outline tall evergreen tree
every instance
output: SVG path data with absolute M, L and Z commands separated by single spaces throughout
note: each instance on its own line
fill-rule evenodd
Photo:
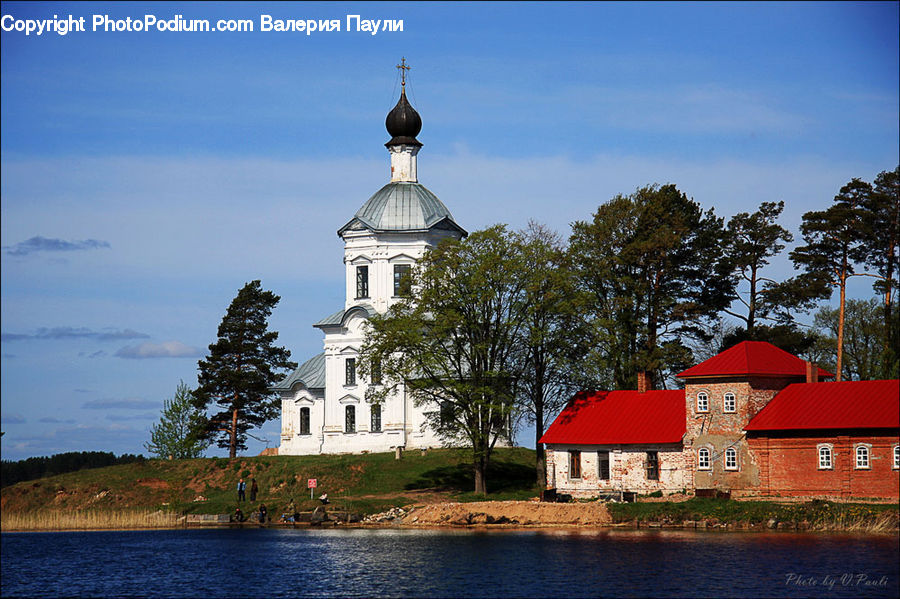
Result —
M 191 403 L 193 399 L 190 389 L 184 382 L 180 380 L 173 398 L 164 400 L 164 408 L 159 422 L 151 427 L 151 437 L 149 442 L 145 443 L 145 447 L 151 454 L 163 459 L 187 459 L 200 457 L 209 443 L 197 436 L 203 421 L 203 413 Z
M 729 304 L 733 297 L 735 282 L 723 249 L 724 225 L 711 209 L 706 212 L 673 185 L 642 187 L 630 196 L 619 196 L 600 206 L 592 221 L 574 223 L 570 250 L 582 288 L 592 296 L 592 318 L 602 355 L 597 356 L 615 388 L 635 388 L 638 371 L 650 371 L 654 384 L 692 363 L 691 351 L 684 343 L 684 337 L 706 337 L 703 325 Z
M 842 375 L 843 333 L 847 283 L 849 278 L 858 274 L 856 268 L 865 260 L 866 254 L 864 243 L 862 213 L 863 203 L 873 191 L 869 183 L 856 178 L 841 188 L 831 207 L 823 211 L 815 211 L 804 213 L 801 231 L 806 244 L 791 251 L 790 256 L 796 267 L 802 269 L 803 273 L 786 284 L 813 297 L 829 298 L 835 286 L 839 291 L 839 312 L 837 336 L 836 379 L 840 382 Z
M 888 378 L 896 371 L 900 356 L 897 347 L 900 342 L 900 333 L 894 311 L 897 300 L 894 290 L 898 287 L 900 272 L 900 166 L 891 171 L 884 171 L 876 177 L 872 191 L 863 201 L 863 219 L 866 254 L 865 261 L 868 266 L 873 269 L 877 279 L 874 288 L 883 298 L 883 330 L 882 349 L 884 356 L 881 362 L 884 369 L 881 376 Z
M 751 214 L 745 212 L 737 214 L 728 222 L 726 240 L 728 255 L 741 282 L 747 284 L 747 291 L 736 295 L 737 300 L 744 306 L 746 313 L 737 312 L 727 308 L 723 310 L 728 314 L 743 321 L 748 339 L 754 339 L 754 328 L 758 319 L 767 319 L 776 315 L 775 320 L 784 321 L 786 316 L 780 309 L 783 304 L 773 298 L 772 290 L 777 286 L 776 282 L 763 276 L 761 272 L 764 267 L 769 264 L 769 259 L 780 253 L 785 247 L 784 243 L 793 241 L 793 236 L 789 231 L 776 223 L 784 208 L 784 201 L 779 202 L 763 202 L 757 211 Z
M 290 361 L 290 350 L 272 345 L 278 337 L 278 332 L 269 331 L 267 319 L 281 298 L 270 291 L 262 291 L 259 279 L 245 284 L 231 303 L 218 329 L 218 341 L 208 347 L 210 352 L 206 359 L 199 361 L 198 388 L 193 392 L 194 406 L 205 412 L 213 403 L 219 410 L 203 420 L 199 429 L 201 438 L 217 441 L 218 447 L 229 448 L 229 458 L 235 458 L 238 449 L 246 449 L 247 431 L 278 416 L 277 394 L 271 389 L 282 375 L 277 371 L 296 368 L 297 364 Z

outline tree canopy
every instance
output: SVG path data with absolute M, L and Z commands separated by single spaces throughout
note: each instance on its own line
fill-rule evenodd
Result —
M 278 416 L 279 408 L 273 386 L 283 374 L 278 371 L 296 368 L 297 364 L 290 361 L 290 350 L 273 345 L 279 336 L 277 332 L 268 330 L 268 318 L 281 298 L 270 291 L 263 291 L 259 279 L 245 285 L 230 304 L 218 329 L 218 340 L 209 346 L 208 358 L 199 361 L 198 387 L 193 393 L 193 406 L 205 412 L 212 406 L 219 410 L 204 418 L 199 428 L 198 436 L 203 439 L 216 441 L 219 447 L 228 448 L 230 458 L 236 457 L 237 450 L 245 450 L 248 430 Z
M 192 405 L 193 398 L 190 388 L 180 380 L 173 398 L 164 400 L 164 408 L 159 422 L 151 427 L 151 439 L 144 446 L 151 454 L 163 459 L 188 459 L 200 457 L 210 442 L 197 436 L 203 425 L 203 412 Z
M 465 442 L 472 450 L 475 493 L 486 493 L 486 470 L 497 439 L 510 437 L 517 369 L 521 363 L 519 342 L 524 324 L 523 277 L 515 275 L 523 270 L 521 240 L 501 225 L 470 234 L 465 240 L 446 240 L 427 252 L 411 275 L 410 296 L 399 300 L 388 313 L 371 319 L 371 328 L 361 352 L 361 371 L 371 374 L 375 367 L 379 370 L 382 384 L 371 388 L 369 400 L 377 402 L 404 386 L 418 405 L 426 405 L 427 424 L 449 443 Z
M 638 371 L 648 371 L 655 385 L 692 363 L 691 352 L 685 344 L 686 337 L 706 337 L 704 324 L 732 301 L 735 283 L 723 244 L 724 224 L 711 210 L 705 212 L 673 185 L 641 187 L 629 196 L 617 196 L 599 207 L 592 222 L 575 222 L 570 242 L 570 251 L 581 288 L 591 296 L 591 320 L 596 340 L 593 361 L 597 366 L 598 382 L 608 388 L 635 388 Z

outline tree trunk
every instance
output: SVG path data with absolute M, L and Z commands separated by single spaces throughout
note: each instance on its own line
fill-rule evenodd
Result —
M 843 342 L 845 311 L 846 275 L 846 271 L 840 274 L 840 284 L 839 320 L 838 324 L 837 347 L 836 372 L 836 381 L 839 382 L 842 380 L 842 364 Z
M 755 322 L 756 304 L 757 306 L 756 296 L 757 274 L 757 270 L 755 266 L 751 267 L 750 290 L 748 305 L 748 315 L 746 321 L 746 326 L 747 338 L 752 340 Z
M 475 494 L 485 495 L 487 491 L 486 486 L 485 472 L 486 466 L 484 460 L 480 459 L 476 459 L 474 464 L 475 486 Z
M 236 432 L 238 415 L 238 410 L 234 408 L 232 418 L 232 425 L 230 433 L 230 444 L 229 455 L 230 459 L 236 458 L 236 448 L 237 436 Z
M 535 437 L 536 459 L 536 477 L 538 485 L 543 488 L 546 482 L 546 468 L 544 447 L 540 440 L 543 435 L 543 402 L 539 402 L 535 407 Z

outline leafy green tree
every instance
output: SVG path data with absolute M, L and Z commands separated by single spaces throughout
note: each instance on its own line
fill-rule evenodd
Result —
M 896 349 L 900 340 L 900 333 L 894 311 L 897 301 L 894 291 L 900 283 L 898 279 L 900 268 L 900 166 L 891 171 L 884 171 L 876 177 L 872 191 L 863 201 L 864 246 L 866 250 L 865 262 L 874 272 L 876 279 L 874 288 L 883 298 L 882 318 L 884 325 L 884 335 L 882 341 L 882 350 L 885 355 L 882 361 L 884 378 L 889 378 L 891 372 L 896 372 L 900 355 Z
M 845 310 L 843 343 L 842 378 L 849 380 L 872 380 L 882 378 L 897 378 L 898 374 L 895 363 L 893 372 L 882 363 L 885 356 L 880 345 L 884 335 L 884 323 L 882 319 L 880 302 L 874 298 L 868 300 L 859 300 L 851 299 L 846 302 Z M 817 312 L 814 320 L 817 330 L 821 331 L 819 342 L 819 349 L 823 366 L 827 368 L 836 368 L 837 358 L 837 337 L 840 329 L 840 318 L 839 309 L 825 306 Z M 887 369 L 888 376 L 883 375 Z
M 587 302 L 576 286 L 576 281 L 560 236 L 542 225 L 530 222 L 522 237 L 523 272 L 508 275 L 524 278 L 523 298 L 524 308 L 521 346 L 523 363 L 519 371 L 517 390 L 526 419 L 535 424 L 536 474 L 538 485 L 545 482 L 545 459 L 543 445 L 539 441 L 543 434 L 546 420 L 560 411 L 576 388 L 587 383 L 583 371 L 583 363 L 590 347 L 589 330 L 581 314 Z
M 201 426 L 204 416 L 201 410 L 194 407 L 192 394 L 190 389 L 184 382 L 180 380 L 173 398 L 164 400 L 164 408 L 159 423 L 152 425 L 150 430 L 151 436 L 149 443 L 145 443 L 145 447 L 151 454 L 163 459 L 187 459 L 201 457 L 209 442 L 198 437 L 197 433 Z
M 206 440 L 216 440 L 219 447 L 229 449 L 229 458 L 235 458 L 238 449 L 245 450 L 248 429 L 259 426 L 278 415 L 277 394 L 271 389 L 283 374 L 279 371 L 296 368 L 297 364 L 290 361 L 290 350 L 273 345 L 279 333 L 268 330 L 268 317 L 281 298 L 270 291 L 262 291 L 259 279 L 245 284 L 231 303 L 218 329 L 218 341 L 208 347 L 210 352 L 206 359 L 199 361 L 198 387 L 193 393 L 193 405 L 205 413 L 212 403 L 219 409 L 216 413 L 203 419 L 197 436 Z
M 387 314 L 373 317 L 361 353 L 360 370 L 366 375 L 379 368 L 382 385 L 371 388 L 368 400 L 376 402 L 404 387 L 418 405 L 425 405 L 428 424 L 449 444 L 465 442 L 472 450 L 475 493 L 487 492 L 486 470 L 497 439 L 508 438 L 521 350 L 521 331 L 524 323 L 523 278 L 514 275 L 523 270 L 520 238 L 499 225 L 470 234 L 465 240 L 445 240 L 435 249 L 428 251 L 411 274 L 411 295 L 396 302 Z
M 778 285 L 774 280 L 763 277 L 761 271 L 769 263 L 769 259 L 780 253 L 785 247 L 785 242 L 791 242 L 794 238 L 789 231 L 776 223 L 784 208 L 784 201 L 778 202 L 763 202 L 754 214 L 738 213 L 728 222 L 726 239 L 728 255 L 741 282 L 747 286 L 746 292 L 737 293 L 736 299 L 744 306 L 746 313 L 737 312 L 725 307 L 724 312 L 743 321 L 748 338 L 753 338 L 756 320 L 772 318 L 782 322 L 786 320 L 786 314 L 780 309 L 784 306 L 771 291 Z
M 871 185 L 859 179 L 854 179 L 841 188 L 832 205 L 827 210 L 807 212 L 803 217 L 801 232 L 806 244 L 791 251 L 790 256 L 796 267 L 805 272 L 786 283 L 786 288 L 793 289 L 809 298 L 829 298 L 835 287 L 839 290 L 839 304 L 836 357 L 836 377 L 839 382 L 842 377 L 843 334 L 847 283 L 849 278 L 858 274 L 856 269 L 866 258 L 863 230 L 863 203 L 872 191 Z
M 616 388 L 634 388 L 638 371 L 649 371 L 654 386 L 678 370 L 692 364 L 692 355 L 684 340 L 689 337 L 704 338 L 707 334 L 704 326 L 732 301 L 735 283 L 723 246 L 724 225 L 711 209 L 706 212 L 673 185 L 642 187 L 630 196 L 618 196 L 599 207 L 592 222 L 575 222 L 570 242 L 570 254 L 575 265 L 580 287 L 591 296 L 590 322 L 596 336 L 598 371 L 607 373 L 604 378 Z

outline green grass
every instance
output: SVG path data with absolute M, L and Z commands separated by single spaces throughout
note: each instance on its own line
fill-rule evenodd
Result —
M 829 527 L 833 524 L 844 523 L 866 526 L 894 516 L 898 510 L 897 504 L 878 505 L 872 504 L 838 503 L 817 500 L 801 503 L 784 504 L 767 501 L 740 501 L 711 498 L 695 498 L 680 502 L 638 503 L 612 503 L 607 505 L 615 522 L 663 522 L 680 523 L 686 520 L 711 520 L 721 522 L 745 522 L 751 524 L 765 523 L 771 520 L 793 524 L 805 523 L 812 527 Z
M 17 484 L 2 490 L 4 511 L 21 512 L 44 510 L 159 508 L 185 513 L 231 513 L 236 507 L 236 483 L 241 476 L 249 483 L 251 476 L 256 478 L 261 492 L 255 503 L 245 502 L 242 507 L 245 514 L 265 502 L 270 515 L 277 518 L 293 498 L 299 511 L 308 511 L 319 505 L 318 499 L 310 500 L 307 479 L 314 478 L 319 482 L 314 494 L 328 493 L 332 509 L 371 513 L 413 503 L 417 494 L 439 492 L 449 501 L 524 499 L 540 494 L 534 475 L 534 451 L 522 448 L 496 449 L 487 474 L 488 496 L 476 496 L 472 493 L 474 482 L 469 452 L 461 449 L 443 449 L 405 452 L 401 460 L 394 460 L 394 453 L 314 456 L 257 456 L 234 459 L 206 458 L 190 460 L 155 460 L 75 472 Z M 206 501 L 193 501 L 201 495 Z

